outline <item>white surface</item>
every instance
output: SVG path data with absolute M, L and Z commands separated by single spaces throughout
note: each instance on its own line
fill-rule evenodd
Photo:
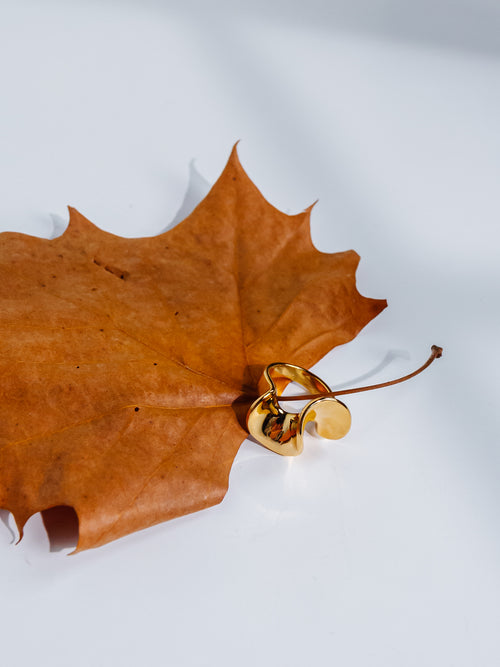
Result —
M 353 418 L 352 432 L 338 444 L 310 439 L 302 457 L 285 460 L 245 441 L 232 469 L 229 494 L 218 507 L 150 529 L 76 557 L 51 552 L 39 517 L 31 519 L 22 544 L 12 547 L 9 528 L 0 522 L 0 660 L 6 666 L 223 665 L 340 665 L 344 667 L 491 667 L 500 665 L 500 533 L 499 354 L 500 7 L 495 1 L 427 2 L 214 2 L 0 2 L 0 228 L 48 236 L 67 222 L 66 204 L 74 205 L 102 228 L 131 236 L 155 234 L 195 204 L 220 173 L 234 141 L 241 138 L 240 157 L 249 174 L 272 204 L 294 213 L 320 198 L 313 214 L 313 240 L 323 252 L 355 248 L 362 257 L 357 281 L 363 294 L 388 299 L 390 307 L 349 344 L 329 354 L 315 369 L 331 385 L 349 384 L 379 366 L 369 382 L 388 380 L 421 364 L 432 342 L 445 346 L 445 357 L 411 383 L 347 399 Z

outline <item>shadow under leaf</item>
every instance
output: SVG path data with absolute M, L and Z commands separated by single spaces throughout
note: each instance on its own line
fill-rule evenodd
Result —
M 50 552 L 58 552 L 67 548 L 75 548 L 77 544 L 79 535 L 79 524 L 78 517 L 74 509 L 68 506 L 57 506 L 41 511 L 43 521 L 49 540 L 50 548 Z

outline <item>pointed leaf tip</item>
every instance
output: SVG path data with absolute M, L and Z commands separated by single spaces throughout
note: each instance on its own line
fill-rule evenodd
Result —
M 237 140 L 233 146 L 230 153 L 227 165 L 233 165 L 244 171 L 240 159 L 239 160 L 238 146 L 241 140 Z
M 97 232 L 104 235 L 106 232 L 98 227 L 82 214 L 75 208 L 68 205 L 69 219 L 68 225 L 65 231 L 59 238 L 64 238 L 73 233 L 80 233 L 84 230 L 88 232 Z

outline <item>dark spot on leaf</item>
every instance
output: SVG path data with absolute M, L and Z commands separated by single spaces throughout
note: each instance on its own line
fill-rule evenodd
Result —
M 102 328 L 98 331 L 103 332 L 104 332 L 104 329 Z
M 176 311 L 175 314 L 176 317 L 179 313 L 179 311 Z
M 157 362 L 153 362 L 155 366 L 157 366 Z
M 236 181 L 236 177 L 233 176 L 232 179 L 234 181 Z
M 75 367 L 78 369 L 81 367 L 77 366 Z
M 139 411 L 139 407 L 135 407 L 135 412 L 138 412 Z
M 120 269 L 106 264 L 100 260 L 94 257 L 93 259 L 93 263 L 102 268 L 106 271 L 114 275 L 124 281 L 129 276 L 129 272 Z

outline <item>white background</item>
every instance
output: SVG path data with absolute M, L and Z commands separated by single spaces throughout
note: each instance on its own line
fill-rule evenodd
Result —
M 316 366 L 316 372 L 333 386 L 383 381 L 405 373 L 426 360 L 432 342 L 444 346 L 446 355 L 423 375 L 404 385 L 348 398 L 354 424 L 347 438 L 336 443 L 310 438 L 301 458 L 284 459 L 245 441 L 234 463 L 228 495 L 220 506 L 146 530 L 99 549 L 68 558 L 69 547 L 52 553 L 39 516 L 30 520 L 22 544 L 14 546 L 6 512 L 0 525 L 0 662 L 10 666 L 238 666 L 485 667 L 500 665 L 500 447 L 498 430 L 500 289 L 500 6 L 496 0 L 421 1 L 343 0 L 219 2 L 152 0 L 37 2 L 0 0 L 0 227 L 48 237 L 67 225 L 66 203 L 73 205 L 102 228 L 128 236 L 153 235 L 187 214 L 218 176 L 237 138 L 242 164 L 265 196 L 283 211 L 298 212 L 319 197 L 312 219 L 313 242 L 324 252 L 355 248 L 362 258 L 357 278 L 361 293 L 388 300 L 390 306 L 351 343 L 332 352 Z

